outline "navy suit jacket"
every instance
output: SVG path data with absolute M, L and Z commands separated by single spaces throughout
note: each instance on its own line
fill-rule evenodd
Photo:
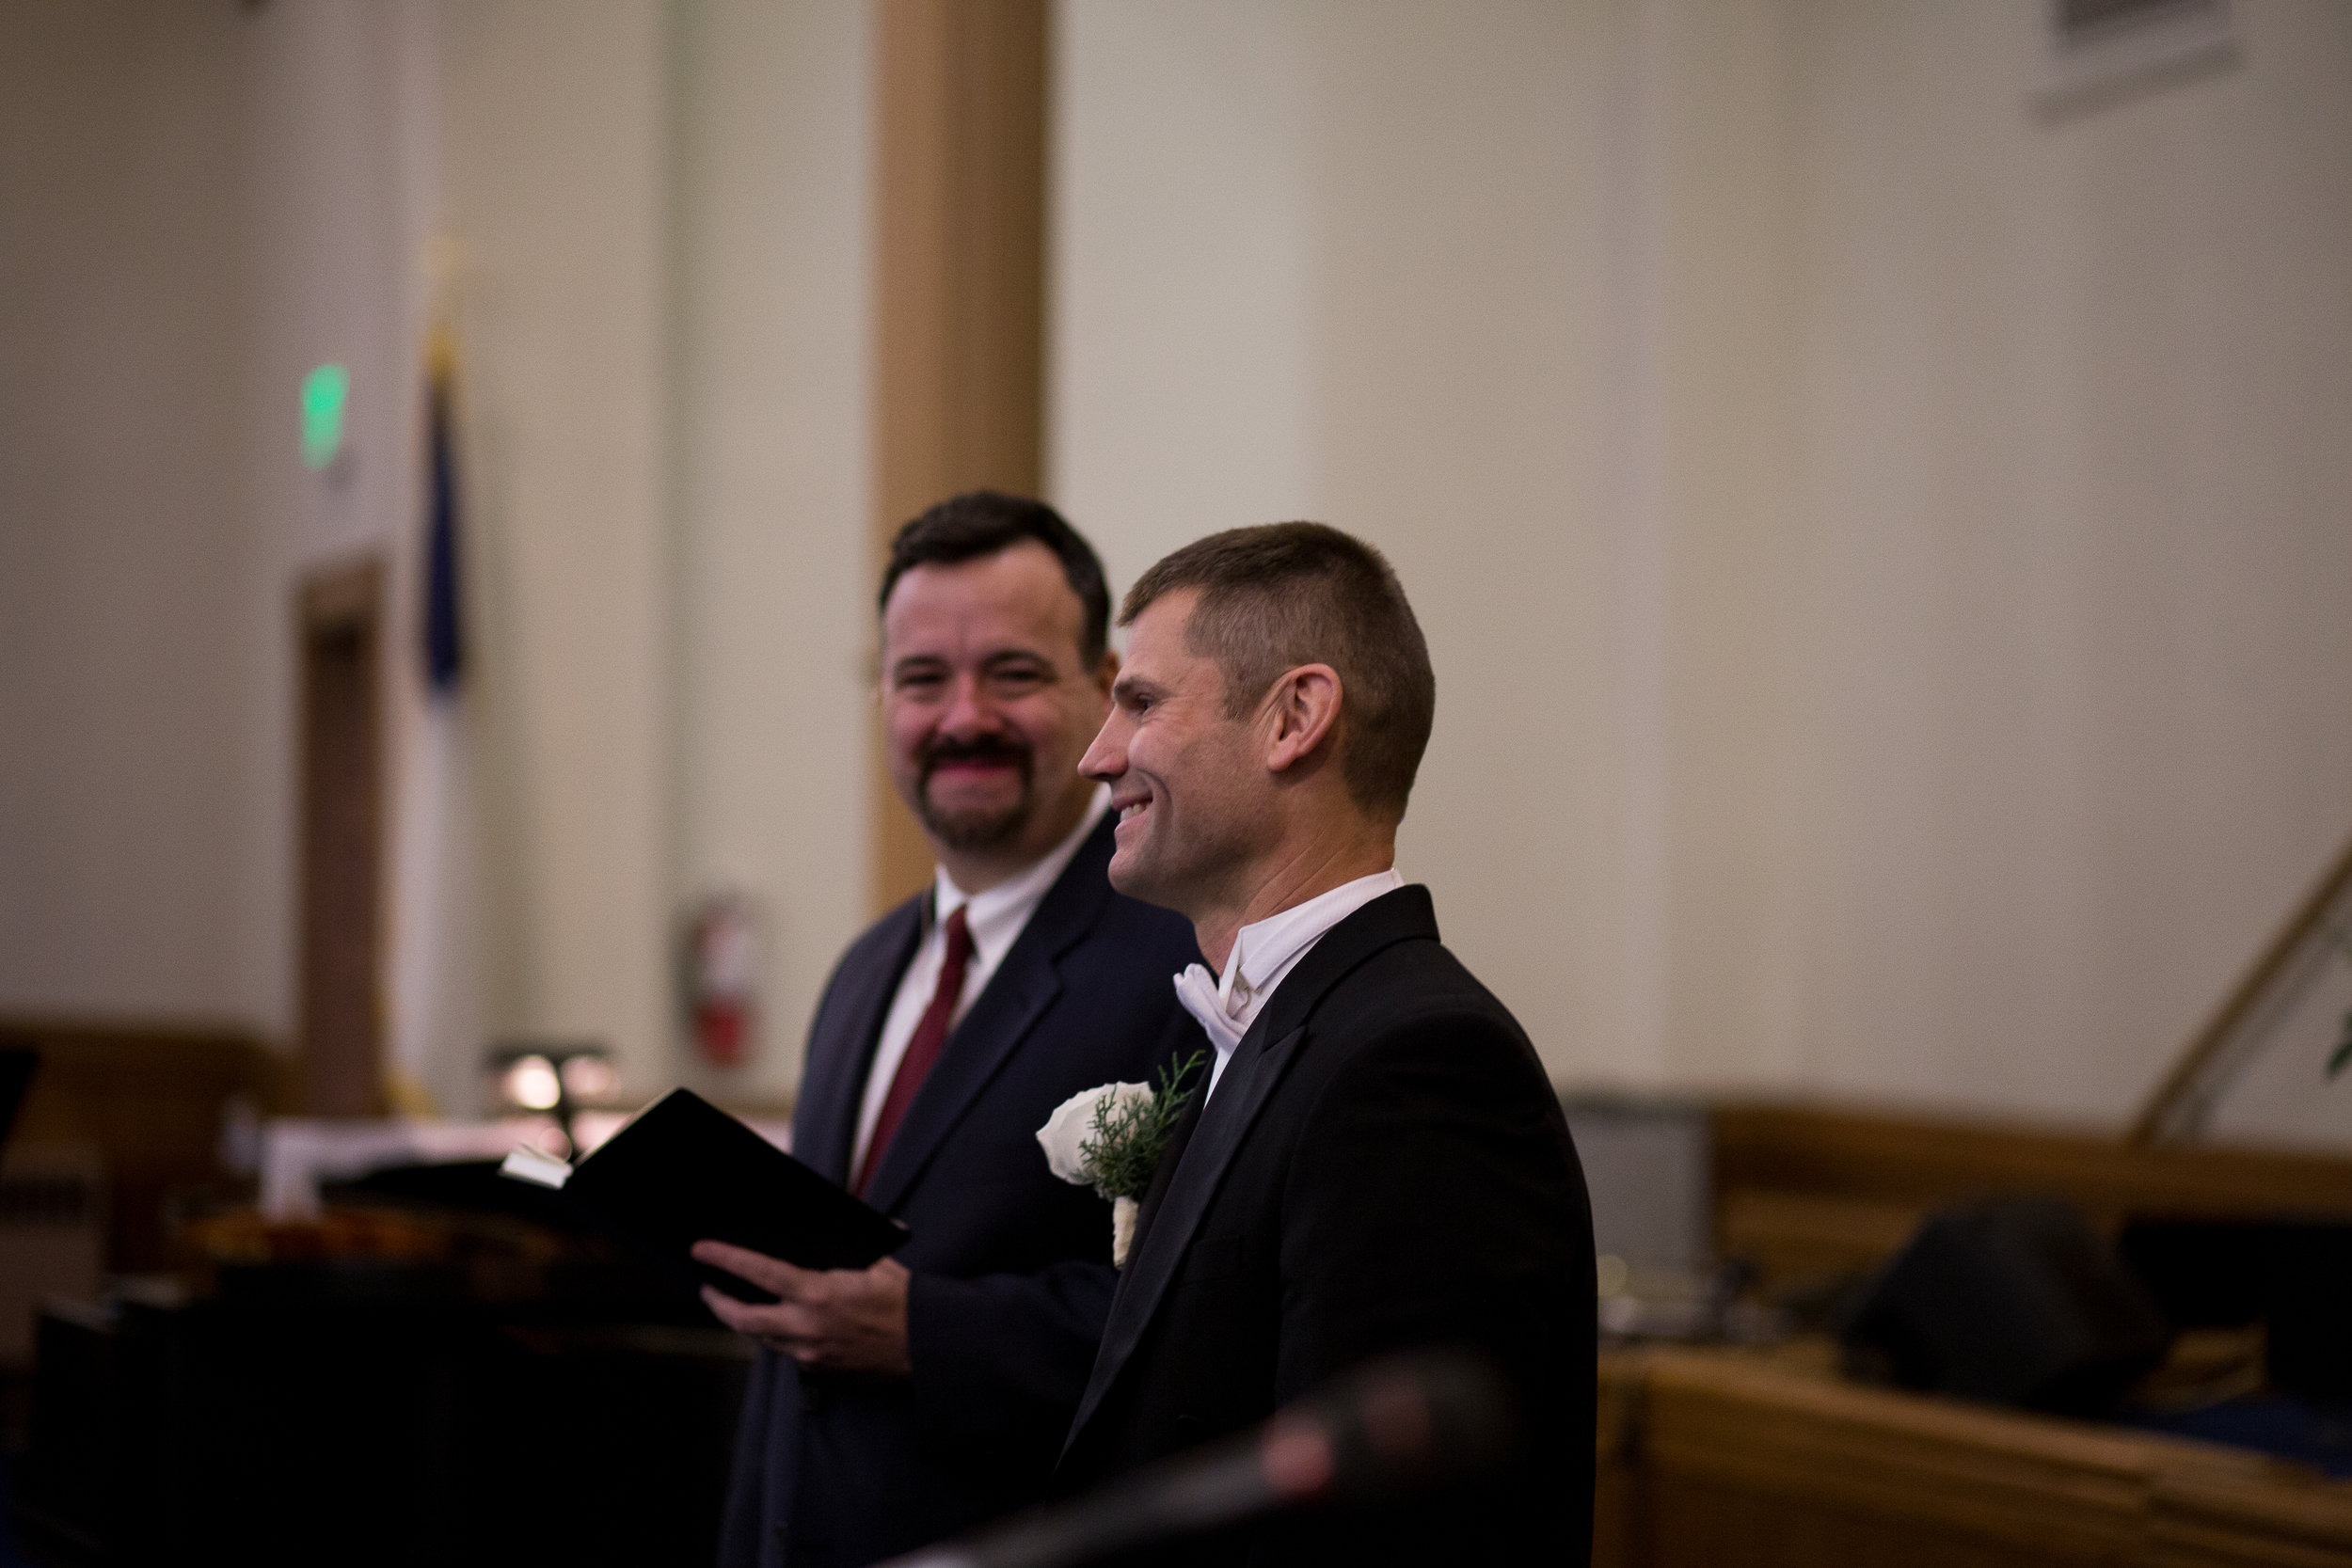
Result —
M 1105 816 L 1047 894 L 953 1034 L 909 1109 L 868 1187 L 866 1201 L 908 1224 L 910 1379 L 803 1373 L 790 1358 L 759 1352 L 743 1405 L 720 1555 L 724 1568 L 851 1568 L 924 1544 L 1038 1500 L 1087 1379 L 1117 1278 L 1109 1263 L 1110 1205 L 1052 1175 L 1034 1134 L 1070 1096 L 1108 1082 L 1152 1082 L 1159 1065 L 1207 1044 L 1175 999 L 1171 976 L 1200 957 L 1188 922 L 1114 893 L 1105 876 L 1116 818 Z M 854 942 L 834 971 L 813 1022 L 793 1132 L 797 1156 L 845 1185 L 860 1104 L 884 1017 L 925 928 L 928 892 L 892 911 Z
M 1518 1397 L 1523 1442 L 1510 1472 L 1445 1497 L 1346 1515 L 1307 1514 L 1244 1538 L 1202 1542 L 1167 1560 L 1224 1564 L 1582 1564 L 1590 1552 L 1595 1447 L 1596 1265 L 1585 1187 L 1562 1111 L 1530 1043 L 1509 1013 L 1439 942 L 1428 891 L 1412 885 L 1370 902 L 1328 931 L 1283 979 L 1236 1049 L 1213 1096 L 1156 1175 L 1055 1485 L 1073 1493 L 1164 1456 L 1249 1427 L 1330 1376 L 1380 1353 L 1436 1345 L 1470 1346 L 1494 1360 Z

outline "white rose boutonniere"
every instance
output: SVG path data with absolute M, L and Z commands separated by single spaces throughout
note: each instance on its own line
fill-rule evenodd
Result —
M 1083 1091 L 1059 1105 L 1036 1134 L 1054 1175 L 1075 1185 L 1089 1185 L 1113 1203 L 1113 1265 L 1123 1267 L 1132 1240 L 1139 1203 L 1176 1123 L 1198 1090 L 1180 1086 L 1205 1054 L 1197 1051 L 1182 1062 L 1162 1069 L 1157 1091 L 1144 1084 L 1116 1083 Z

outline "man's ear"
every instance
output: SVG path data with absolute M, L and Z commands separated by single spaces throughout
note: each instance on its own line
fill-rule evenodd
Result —
M 1317 752 L 1335 727 L 1343 698 L 1342 681 L 1334 669 L 1325 663 L 1296 666 L 1277 680 L 1268 697 L 1271 726 L 1265 759 L 1270 772 L 1283 772 Z
M 1091 675 L 1092 681 L 1105 701 L 1109 701 L 1120 666 L 1120 658 L 1117 648 L 1106 647 Z

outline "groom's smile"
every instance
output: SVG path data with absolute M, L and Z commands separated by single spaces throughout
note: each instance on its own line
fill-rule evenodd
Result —
M 1193 652 L 1185 643 L 1185 626 L 1197 594 L 1176 592 L 1146 608 L 1132 625 L 1128 654 L 1113 690 L 1113 709 L 1078 768 L 1082 775 L 1108 784 L 1118 822 L 1109 879 L 1121 893 L 1190 913 L 1248 853 L 1263 828 L 1247 796 L 1251 768 L 1249 722 L 1228 714 L 1225 676 L 1215 660 Z

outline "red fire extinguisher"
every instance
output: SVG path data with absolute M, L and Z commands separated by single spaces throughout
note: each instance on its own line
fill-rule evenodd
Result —
M 703 899 L 691 913 L 683 945 L 682 991 L 696 1048 L 711 1065 L 731 1069 L 744 1064 L 754 1044 L 756 1020 L 756 984 L 760 955 L 759 925 L 750 900 L 738 894 L 716 894 Z

